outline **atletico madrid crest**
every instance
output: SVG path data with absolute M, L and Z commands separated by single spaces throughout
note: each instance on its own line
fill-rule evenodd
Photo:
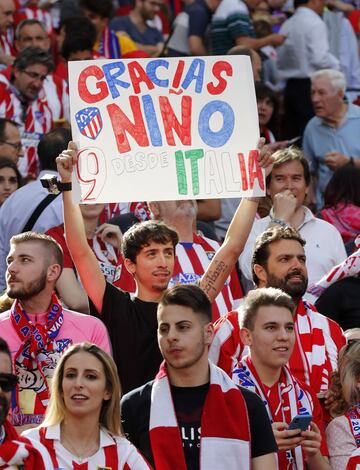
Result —
M 77 124 L 81 134 L 93 140 L 97 138 L 101 131 L 103 126 L 101 115 L 99 109 L 95 107 L 89 107 L 81 110 L 77 112 L 75 116 Z

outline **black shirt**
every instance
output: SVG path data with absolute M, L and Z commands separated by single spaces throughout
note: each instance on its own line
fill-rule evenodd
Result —
M 117 366 L 123 393 L 130 391 L 144 384 L 155 377 L 163 360 L 157 342 L 157 303 L 143 301 L 107 283 L 104 295 L 102 313 L 98 315 L 94 306 L 90 301 L 91 313 L 99 317 L 107 327 L 112 344 L 114 360 Z
M 153 466 L 153 459 L 149 435 L 150 405 L 153 380 L 143 386 L 125 395 L 121 401 L 122 424 L 126 436 L 138 449 Z M 181 433 L 184 446 L 184 452 L 188 470 L 199 469 L 199 447 L 194 444 L 191 448 L 189 443 L 198 444 L 198 438 L 197 433 L 199 413 L 201 417 L 202 406 L 199 410 L 199 403 L 203 405 L 209 384 L 198 387 L 185 388 L 179 392 L 179 387 L 172 387 L 173 398 Z M 251 441 L 251 453 L 252 459 L 269 453 L 277 452 L 277 447 L 267 412 L 259 396 L 243 387 L 239 387 L 246 403 L 250 423 Z
M 319 298 L 316 302 L 315 305 L 318 311 L 329 318 L 335 321 L 345 330 L 352 328 L 359 327 L 360 323 L 360 277 L 349 277 L 336 282 L 328 287 Z
M 201 428 L 201 419 L 202 411 L 209 388 L 209 382 L 207 384 L 195 387 L 181 387 L 171 386 L 172 397 L 182 440 L 184 452 L 188 470 L 199 470 L 199 455 Z

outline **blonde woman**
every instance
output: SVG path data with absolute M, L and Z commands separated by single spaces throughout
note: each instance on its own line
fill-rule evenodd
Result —
M 90 343 L 75 344 L 67 350 L 58 363 L 52 382 L 52 393 L 44 421 L 41 426 L 24 432 L 27 437 L 41 442 L 48 450 L 52 458 L 54 468 L 90 470 L 98 468 L 136 470 L 147 470 L 151 468 L 139 453 L 135 447 L 122 436 L 120 412 L 120 385 L 115 364 L 112 358 L 100 348 Z
M 349 339 L 347 345 L 340 351 L 339 366 L 339 372 L 334 374 L 331 387 L 335 398 L 331 408 L 332 414 L 337 416 L 328 426 L 326 431 L 331 467 L 335 470 L 343 470 L 352 468 L 350 460 L 357 460 L 360 465 L 360 456 L 356 457 L 359 453 L 360 445 L 360 339 Z

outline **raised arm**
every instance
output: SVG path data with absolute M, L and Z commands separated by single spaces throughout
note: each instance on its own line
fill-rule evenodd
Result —
M 239 256 L 242 252 L 252 227 L 258 208 L 258 198 L 243 198 L 240 203 L 238 208 L 235 213 L 227 231 L 223 244 L 216 253 L 200 282 L 200 286 L 207 294 L 212 302 L 222 289 L 227 278 L 234 267 Z M 272 167 L 272 161 L 271 152 L 264 145 L 264 140 L 261 139 L 259 145 L 261 149 L 258 157 L 260 166 L 266 169 L 266 174 L 270 174 Z
M 87 294 L 95 306 L 99 314 L 101 313 L 106 284 L 105 279 L 101 271 L 97 260 L 87 241 L 82 215 L 79 206 L 72 203 L 72 191 L 63 191 L 64 222 L 66 242 L 82 283 Z M 56 160 L 58 172 L 61 178 L 61 182 L 66 183 L 71 182 L 73 168 L 76 163 L 77 157 L 77 148 L 75 142 L 69 142 L 67 151 L 66 149 L 58 156 Z

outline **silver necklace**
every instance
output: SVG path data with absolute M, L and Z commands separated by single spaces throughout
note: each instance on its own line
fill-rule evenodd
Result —
M 80 464 L 89 457 L 93 455 L 97 452 L 99 448 L 99 444 L 98 442 L 92 443 L 83 449 L 81 453 L 77 450 L 67 438 L 63 433 L 62 438 L 62 445 L 66 444 L 66 447 L 76 459 L 79 464 Z

